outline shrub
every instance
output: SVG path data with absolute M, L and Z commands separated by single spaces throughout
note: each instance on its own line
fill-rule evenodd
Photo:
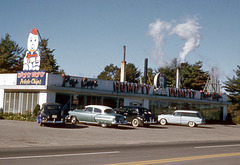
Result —
M 37 104 L 34 109 L 33 112 L 33 117 L 37 117 L 40 111 L 40 106 L 41 105 Z

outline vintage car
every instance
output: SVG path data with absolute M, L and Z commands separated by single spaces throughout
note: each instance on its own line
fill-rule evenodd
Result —
M 182 110 L 177 110 L 172 114 L 166 114 L 158 115 L 158 120 L 161 125 L 172 124 L 179 124 L 188 125 L 190 127 L 194 127 L 198 125 L 206 123 L 205 122 L 205 120 L 198 111 Z
M 146 108 L 139 106 L 124 106 L 118 109 L 115 109 L 116 114 L 117 113 L 125 116 L 128 123 L 133 125 L 134 127 L 143 126 L 148 126 L 157 122 L 158 121 L 154 120 L 154 117 L 150 110 Z
M 70 120 L 72 124 L 76 124 L 77 122 L 82 123 L 94 123 L 99 124 L 103 127 L 111 126 L 115 127 L 119 125 L 120 124 L 127 124 L 125 117 L 123 115 L 117 114 L 114 111 L 111 107 L 100 105 L 89 105 L 84 107 L 86 108 L 82 110 L 75 109 L 77 110 L 69 111 L 68 120 Z
M 38 117 L 38 121 L 40 124 L 40 126 L 43 126 L 45 124 L 57 124 L 64 125 L 65 123 L 65 115 L 63 110 L 61 104 L 57 103 L 44 103 L 43 105 L 42 103 L 42 108 L 39 116 Z

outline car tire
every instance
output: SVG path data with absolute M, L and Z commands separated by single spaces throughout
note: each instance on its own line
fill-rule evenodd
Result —
M 132 123 L 132 126 L 137 127 L 141 126 L 140 125 L 140 121 L 136 118 L 134 118 L 131 123 Z
M 163 119 L 160 120 L 160 124 L 162 125 L 166 125 L 167 124 L 167 120 L 163 118 Z
M 76 124 L 77 122 L 77 117 L 76 116 L 72 116 L 71 118 L 71 122 L 72 124 Z
M 108 124 L 104 123 L 101 123 L 101 126 L 104 128 L 108 127 Z
M 196 125 L 196 123 L 192 121 L 190 121 L 189 123 L 188 121 L 188 126 L 191 127 L 195 127 Z

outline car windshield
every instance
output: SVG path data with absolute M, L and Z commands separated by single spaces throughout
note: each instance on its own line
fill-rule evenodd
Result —
M 61 112 L 61 106 L 57 105 L 48 105 L 47 107 L 46 105 L 46 110 L 49 115 L 58 114 L 62 113 Z
M 48 107 L 47 105 L 47 110 L 61 110 L 61 106 L 57 105 L 49 105 Z
M 105 108 L 104 113 L 108 113 L 106 114 L 111 113 L 115 113 L 113 109 L 106 109 Z
M 145 108 L 141 108 L 139 109 L 141 114 L 144 114 L 142 113 L 147 114 L 151 114 L 151 110 L 150 112 L 149 109 Z

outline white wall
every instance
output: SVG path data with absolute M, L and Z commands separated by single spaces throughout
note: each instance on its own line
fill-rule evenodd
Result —
M 40 91 L 39 96 L 39 103 L 41 107 L 43 103 L 55 103 L 56 96 L 56 92 L 52 91 Z
M 0 109 L 3 108 L 4 96 L 4 89 L 0 89 Z

